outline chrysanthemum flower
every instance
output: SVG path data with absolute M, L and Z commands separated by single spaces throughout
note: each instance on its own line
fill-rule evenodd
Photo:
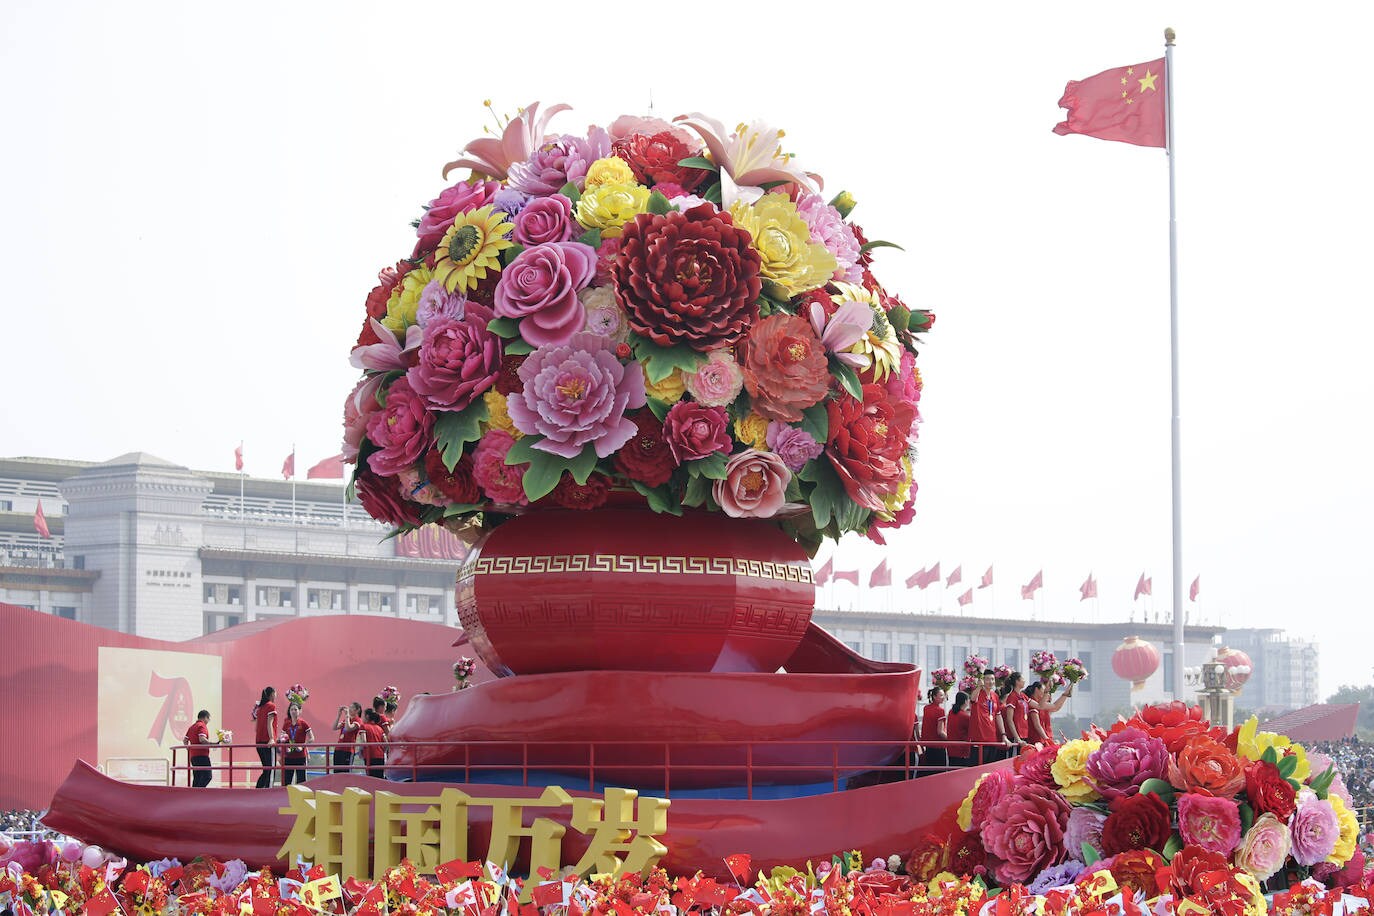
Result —
M 735 224 L 748 231 L 761 258 L 760 275 L 781 287 L 791 297 L 824 286 L 837 269 L 837 260 L 821 243 L 811 241 L 810 228 L 798 213 L 795 204 L 782 194 L 766 194 L 753 204 L 738 202 L 729 209 Z

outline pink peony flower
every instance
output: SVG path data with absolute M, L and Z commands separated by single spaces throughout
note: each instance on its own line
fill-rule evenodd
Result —
M 836 258 L 838 266 L 833 279 L 856 283 L 860 283 L 864 275 L 858 261 L 862 249 L 852 229 L 836 208 L 828 204 L 821 196 L 813 194 L 803 194 L 797 202 L 797 211 L 809 227 L 811 240 L 820 243 Z
M 1329 862 L 1318 863 L 1313 869 L 1313 877 L 1331 887 L 1351 886 L 1369 880 L 1364 874 L 1366 863 L 1366 859 L 1363 851 L 1357 844 L 1352 858 L 1342 866 Z
M 422 289 L 417 305 L 416 324 L 423 329 L 432 321 L 441 318 L 462 319 L 467 298 L 460 292 L 449 292 L 441 281 L 432 280 Z
M 671 133 L 694 150 L 699 150 L 701 146 L 700 138 L 690 131 L 655 117 L 643 116 L 621 115 L 609 126 L 608 133 L 612 140 L 619 140 L 637 134 L 651 135 L 666 131 Z
M 500 187 L 498 181 L 478 181 L 462 182 L 444 190 L 440 195 L 429 203 L 417 227 L 418 242 L 416 248 L 416 253 L 431 251 L 436 247 L 459 213 L 470 212 L 487 205 Z
M 394 476 L 419 460 L 431 443 L 434 418 L 427 408 L 425 400 L 412 389 L 407 378 L 403 377 L 395 380 L 385 392 L 385 406 L 374 412 L 367 422 L 368 437 L 379 448 L 369 456 L 368 463 L 373 472 L 384 476 Z
M 545 436 L 534 448 L 568 458 L 576 457 L 588 443 L 594 445 L 597 455 L 605 458 L 622 447 L 638 431 L 634 422 L 625 417 L 625 411 L 646 405 L 643 373 L 639 363 L 622 364 L 615 356 L 613 342 L 594 334 L 576 333 L 565 344 L 540 347 L 523 362 L 518 373 L 523 389 L 508 398 L 508 410 L 515 427 L 525 433 Z
M 1123 729 L 1105 739 L 1099 748 L 1090 755 L 1086 763 L 1087 781 L 1109 802 L 1115 798 L 1137 794 L 1142 783 L 1151 778 L 1166 778 L 1168 769 L 1169 755 L 1166 743 L 1134 727 Z
M 732 440 L 729 430 L 729 419 L 724 408 L 707 406 L 684 400 L 676 403 L 669 410 L 664 421 L 664 436 L 677 464 L 722 452 L 728 454 L 732 447 Z
M 1302 801 L 1298 806 L 1290 829 L 1292 855 L 1300 865 L 1311 866 L 1326 859 L 1332 853 L 1339 838 L 1340 830 L 1338 819 L 1330 803 L 1304 791 Z
M 732 456 L 726 463 L 726 479 L 713 482 L 713 497 L 727 515 L 734 517 L 767 518 L 773 516 L 784 505 L 786 488 L 791 479 L 791 473 L 777 455 L 752 448 Z
M 607 286 L 583 289 L 578 295 L 586 310 L 587 319 L 583 330 L 607 338 L 616 343 L 625 342 L 628 338 L 629 330 L 627 318 L 615 300 L 613 291 Z
M 1178 824 L 1179 833 L 1184 843 L 1196 845 L 1224 856 L 1229 856 L 1240 842 L 1241 826 L 1238 807 L 1235 801 L 1229 798 L 1220 798 L 1190 792 L 1177 796 Z
M 546 197 L 536 198 L 521 210 L 514 220 L 514 240 L 524 246 L 529 247 L 554 242 L 572 241 L 581 234 L 581 229 L 573 217 L 571 201 L 562 194 L 554 194 Z
M 1278 872 L 1282 867 L 1290 852 L 1290 836 L 1287 826 L 1271 813 L 1266 812 L 1257 818 L 1243 839 L 1235 854 L 1235 864 L 1262 882 Z
M 1048 867 L 1061 863 L 1065 857 L 1065 830 L 1071 810 L 1070 804 L 1057 791 L 1041 785 L 1028 784 L 1006 795 L 990 810 L 981 826 L 981 835 L 993 875 L 1001 884 L 1024 883 Z
M 710 352 L 706 361 L 694 372 L 685 376 L 685 384 L 688 392 L 702 405 L 726 407 L 735 400 L 743 386 L 743 373 L 741 367 L 726 350 L 718 349 Z
M 1083 848 L 1085 844 L 1100 856 L 1103 854 L 1102 831 L 1107 816 L 1087 806 L 1075 806 L 1068 817 L 1065 835 L 1065 842 L 1069 857 L 1084 862 Z
M 602 127 L 592 127 L 587 137 L 567 135 L 548 140 L 524 161 L 511 164 L 508 171 L 508 186 L 531 195 L 545 196 L 554 194 L 570 181 L 581 191 L 584 187 L 587 169 L 595 160 L 611 156 L 611 138 Z
M 528 501 L 523 490 L 523 477 L 528 464 L 505 465 L 505 458 L 515 440 L 511 434 L 499 429 L 489 429 L 479 442 L 472 455 L 473 464 L 472 473 L 473 479 L 487 497 L 496 503 L 507 505 L 526 505 Z
M 600 286 L 608 286 L 613 284 L 612 268 L 621 248 L 622 239 L 618 236 L 614 238 L 604 238 L 597 250 L 596 283 Z
M 501 273 L 494 294 L 495 314 L 500 317 L 523 320 L 520 330 L 521 336 L 534 347 L 563 344 L 584 327 L 587 313 L 577 294 L 596 276 L 596 253 L 591 247 L 577 242 L 556 242 L 525 249 Z
M 823 446 L 804 430 L 776 421 L 770 421 L 766 433 L 766 443 L 770 451 L 778 455 L 792 472 L 799 472 L 807 462 L 820 456 L 823 451 Z
M 989 773 L 978 785 L 971 804 L 971 823 L 976 825 L 985 823 L 990 810 L 1016 789 L 1016 780 L 1013 772 L 1007 768 Z
M 461 411 L 493 385 L 500 372 L 502 355 L 500 340 L 486 328 L 493 312 L 483 306 L 471 301 L 465 304 L 462 317 L 435 319 L 425 327 L 417 364 L 409 370 L 406 377 L 412 389 L 435 410 Z
M 368 375 L 361 379 L 345 401 L 343 422 L 344 434 L 341 452 L 344 461 L 353 462 L 357 460 L 362 441 L 366 435 L 366 426 L 370 416 L 380 407 L 376 396 L 386 376 L 380 375 Z

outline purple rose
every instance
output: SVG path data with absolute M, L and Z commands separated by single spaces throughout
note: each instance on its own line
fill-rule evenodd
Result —
M 512 220 L 530 201 L 530 196 L 514 189 L 508 188 L 503 188 L 492 197 L 491 204 L 493 208 L 506 214 Z
M 508 187 L 537 196 L 555 195 L 569 181 L 580 190 L 584 188 L 587 169 L 595 160 L 611 156 L 611 141 L 606 132 L 598 127 L 593 127 L 586 138 L 564 135 L 545 143 L 525 161 L 512 164 L 508 171 Z
M 679 401 L 668 410 L 663 424 L 665 440 L 677 463 L 703 458 L 709 455 L 722 452 L 728 454 L 733 443 L 728 430 L 729 422 L 725 409 L 719 407 L 707 407 L 690 401 Z
M 770 421 L 766 434 L 766 443 L 771 451 L 779 455 L 790 470 L 798 473 L 807 462 L 818 457 L 823 451 L 823 446 L 804 430 L 776 421 Z
M 576 294 L 595 277 L 596 253 L 591 247 L 577 242 L 555 242 L 526 249 L 501 272 L 494 294 L 495 314 L 500 317 L 524 320 L 521 325 L 521 336 L 534 347 L 564 344 L 585 326 L 586 310 Z
M 497 181 L 474 181 L 459 183 L 445 190 L 429 204 L 417 227 L 418 242 L 416 250 L 432 250 L 440 241 L 458 214 L 478 209 L 490 203 L 492 196 L 501 188 Z
M 379 449 L 368 457 L 369 466 L 373 472 L 384 477 L 393 477 L 420 459 L 431 443 L 434 418 L 428 411 L 426 401 L 412 389 L 407 376 L 395 380 L 386 391 L 385 404 L 369 417 L 367 425 L 368 436 Z
M 1331 804 L 1305 792 L 1303 801 L 1298 806 L 1290 828 L 1292 856 L 1300 865 L 1311 866 L 1323 861 L 1332 854 L 1340 835 L 1339 821 Z
M 1043 870 L 1026 889 L 1032 894 L 1043 894 L 1050 889 L 1070 885 L 1084 869 L 1083 862 L 1071 858 L 1062 864 Z
M 1086 780 L 1109 802 L 1117 798 L 1137 794 L 1145 780 L 1166 777 L 1170 757 L 1165 743 L 1134 727 L 1123 729 L 1104 740 L 1099 748 L 1088 757 L 1086 764 Z
M 576 457 L 590 442 L 599 457 L 606 457 L 623 447 L 636 433 L 639 427 L 625 416 L 625 411 L 646 405 L 643 373 L 638 363 L 622 364 L 614 353 L 614 345 L 604 337 L 577 332 L 566 343 L 539 347 L 521 365 L 517 373 L 524 387 L 508 397 L 508 412 L 516 428 L 525 433 L 545 436 L 534 448 L 568 458 Z
M 526 247 L 553 242 L 571 241 L 580 235 L 580 228 L 573 218 L 570 200 L 561 193 L 535 199 L 520 211 L 514 221 L 514 240 Z
M 412 390 L 421 396 L 434 409 L 455 411 L 464 409 L 493 384 L 500 373 L 502 356 L 500 340 L 486 328 L 493 312 L 480 304 L 467 302 L 462 318 L 435 318 L 425 328 L 417 364 L 409 370 L 406 377 Z

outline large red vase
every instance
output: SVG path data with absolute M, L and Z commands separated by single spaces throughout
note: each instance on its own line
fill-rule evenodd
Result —
M 482 661 L 499 676 L 583 670 L 614 670 L 750 672 L 774 671 L 787 660 L 806 631 L 815 599 L 811 566 L 801 547 L 769 521 L 735 519 L 716 513 L 688 513 L 681 517 L 630 509 L 531 512 L 503 523 L 480 541 L 457 576 L 458 607 L 461 624 Z

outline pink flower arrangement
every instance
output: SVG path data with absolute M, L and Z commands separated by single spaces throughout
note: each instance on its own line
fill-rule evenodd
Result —
M 663 422 L 665 439 L 677 463 L 704 458 L 714 454 L 729 453 L 732 443 L 728 428 L 730 420 L 724 408 L 703 406 L 690 401 L 680 401 L 670 408 Z
M 983 842 L 994 877 L 1003 884 L 1024 883 L 1046 868 L 1061 863 L 1066 855 L 1064 838 L 1071 806 L 1057 791 L 1041 785 L 1027 785 L 1015 792 L 1005 795 L 988 813 L 981 826 Z
M 1235 853 L 1235 864 L 1261 881 L 1267 880 L 1282 868 L 1291 848 L 1289 831 L 1286 825 L 1272 814 L 1266 813 L 1259 816 L 1245 834 L 1240 846 Z
M 526 249 L 503 271 L 495 289 L 495 315 L 509 319 L 526 319 L 521 325 L 521 337 L 536 347 L 566 344 L 586 323 L 586 311 L 577 293 L 589 284 L 595 275 L 596 257 L 594 250 L 580 242 L 555 242 Z
M 1299 865 L 1312 866 L 1327 859 L 1334 849 L 1340 834 L 1339 824 L 1334 810 L 1329 802 L 1304 792 L 1305 797 L 1301 799 L 1290 828 L 1292 856 Z
M 419 460 L 431 443 L 434 419 L 424 399 L 413 390 L 407 378 L 399 378 L 387 390 L 386 404 L 368 418 L 367 435 L 378 448 L 369 456 L 368 463 L 373 472 L 382 475 L 396 475 Z
M 491 430 L 482 440 L 473 454 L 473 479 L 486 497 L 498 504 L 523 505 L 527 500 L 522 484 L 524 473 L 528 465 L 523 464 L 507 465 L 504 459 L 515 441 L 512 435 L 502 430 Z
M 1146 780 L 1166 778 L 1168 772 L 1169 754 L 1164 742 L 1136 728 L 1124 728 L 1106 738 L 1101 745 L 1087 760 L 1087 781 L 1109 802 L 1116 798 L 1135 794 Z
M 1184 842 L 1196 845 L 1224 856 L 1230 856 L 1240 842 L 1241 828 L 1239 810 L 1234 800 L 1192 793 L 1185 793 L 1177 796 L 1178 825 L 1179 833 Z
M 490 310 L 476 303 L 465 303 L 461 317 L 432 319 L 425 328 L 418 361 L 406 374 L 412 390 L 425 399 L 426 407 L 448 411 L 462 410 L 493 385 L 500 372 L 501 352 L 499 339 L 486 328 L 493 315 Z
M 714 481 L 713 496 L 724 512 L 733 517 L 768 518 L 776 514 L 784 504 L 786 488 L 792 476 L 782 459 L 772 453 L 750 449 L 732 456 L 726 463 L 726 479 Z

